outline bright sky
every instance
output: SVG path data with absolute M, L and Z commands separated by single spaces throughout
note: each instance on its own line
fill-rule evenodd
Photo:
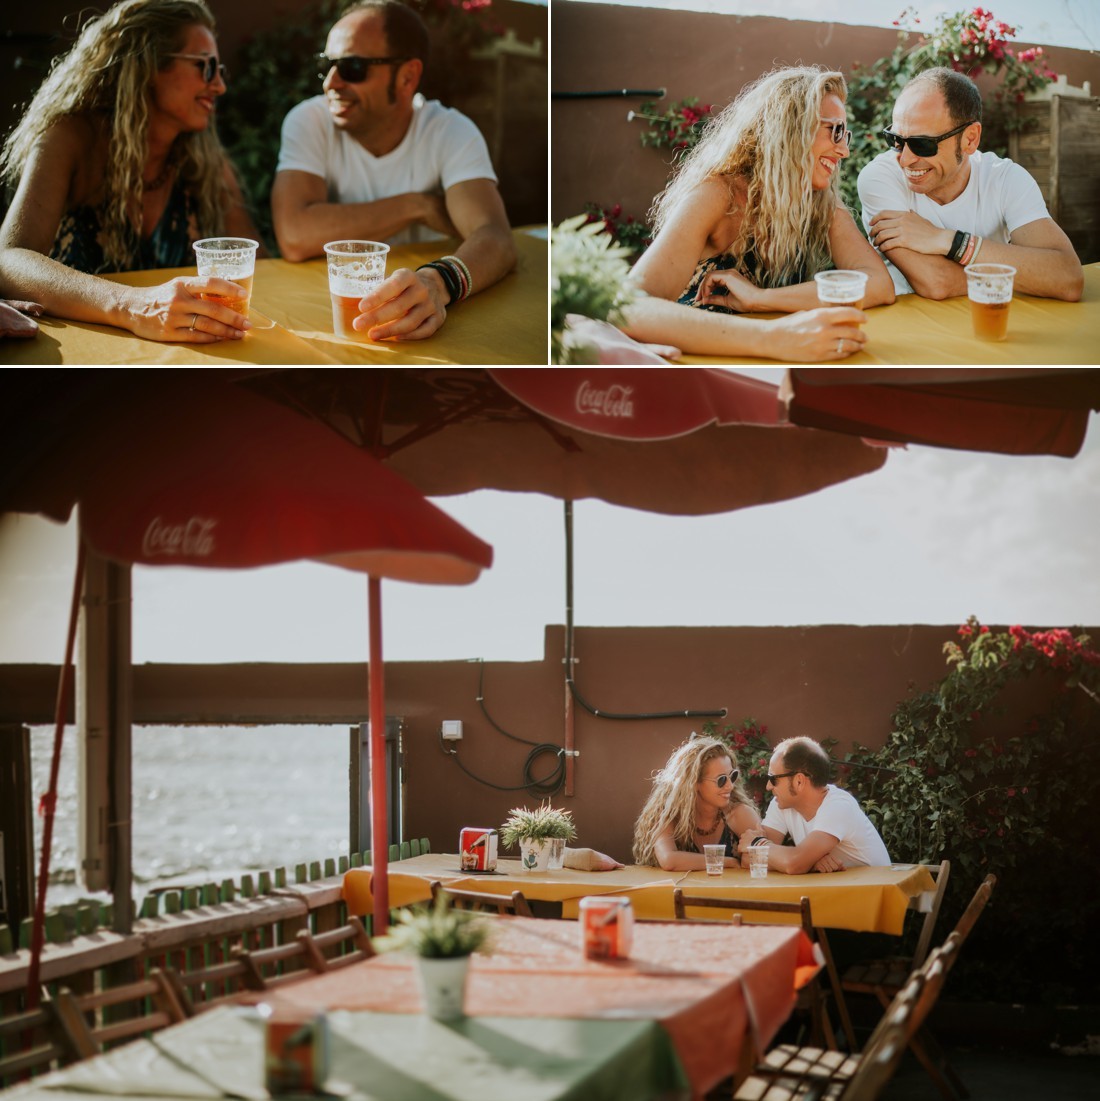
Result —
M 990 623 L 1100 626 L 1100 427 L 1093 413 L 1090 436 L 1077 459 L 981 455 L 918 447 L 892 452 L 884 469 L 810 496 L 708 518 L 665 517 L 584 501 L 575 506 L 575 622 L 581 626 L 651 625 L 952 624 L 972 613 Z M 135 568 L 133 649 L 135 662 L 357 661 L 367 656 L 365 580 L 359 575 L 312 563 L 249 571 Z M 562 503 L 546 497 L 486 492 L 436 500 L 440 506 L 495 547 L 495 565 L 472 586 L 457 588 L 384 583 L 384 656 L 393 660 L 476 658 L 529 661 L 542 656 L 544 624 L 564 622 L 564 564 Z M 73 570 L 73 530 L 33 517 L 0 517 L 0 662 L 58 662 L 62 658 Z M 762 368 L 746 371 L 778 383 L 782 369 Z
M 915 10 L 921 21 L 920 28 L 932 28 L 939 14 L 950 14 L 980 6 L 993 12 L 995 18 L 1017 28 L 1016 41 L 1088 49 L 1100 49 L 1100 4 L 1095 0 L 1004 0 L 897 0 L 663 0 L 576 0 L 583 3 L 616 3 L 630 6 L 716 12 L 743 15 L 764 15 L 815 21 L 829 21 L 855 25 L 889 27 L 906 7 Z

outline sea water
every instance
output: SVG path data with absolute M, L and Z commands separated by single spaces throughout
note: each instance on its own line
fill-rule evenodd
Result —
M 132 860 L 135 900 L 140 902 L 153 886 L 185 883 L 191 885 L 238 878 L 242 872 L 287 867 L 292 877 L 294 865 L 348 853 L 348 734 L 346 726 L 284 725 L 256 727 L 182 727 L 134 726 L 132 738 Z M 53 908 L 84 898 L 109 899 L 110 895 L 89 892 L 77 878 L 77 734 L 73 726 L 65 730 L 52 846 L 47 906 Z M 54 728 L 31 727 L 34 809 L 48 785 Z M 35 813 L 35 873 L 37 877 L 43 820 Z

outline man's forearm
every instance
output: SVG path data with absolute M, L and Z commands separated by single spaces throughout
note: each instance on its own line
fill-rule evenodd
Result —
M 370 202 L 356 203 L 312 203 L 295 211 L 294 215 L 277 219 L 275 227 L 282 255 L 288 260 L 299 261 L 322 256 L 324 243 L 341 239 L 386 240 L 422 218 L 425 197 L 418 193 L 406 193 Z

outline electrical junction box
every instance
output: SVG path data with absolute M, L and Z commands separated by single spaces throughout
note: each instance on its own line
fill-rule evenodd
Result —
M 444 740 L 451 741 L 461 740 L 463 736 L 463 724 L 461 720 L 443 720 L 441 730 L 441 735 Z

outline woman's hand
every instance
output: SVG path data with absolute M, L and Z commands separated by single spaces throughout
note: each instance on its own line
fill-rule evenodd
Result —
M 738 272 L 731 270 L 722 270 L 709 272 L 698 288 L 695 299 L 695 305 L 713 305 L 728 308 L 741 313 L 748 313 L 765 309 L 761 302 L 761 290 Z
M 798 362 L 819 362 L 842 359 L 860 350 L 868 338 L 859 326 L 867 318 L 861 310 L 847 307 L 829 307 L 795 313 L 768 323 L 770 354 L 773 358 Z
M 123 302 L 124 319 L 121 324 L 140 337 L 156 341 L 171 342 L 210 343 L 226 339 L 241 339 L 252 325 L 241 313 L 215 301 L 202 297 L 203 293 L 239 300 L 245 295 L 240 285 L 220 277 L 179 277 L 164 284 L 148 288 L 129 288 Z
M 0 339 L 11 338 L 32 338 L 38 333 L 38 324 L 32 319 L 42 315 L 44 308 L 38 303 L 24 301 L 0 299 Z

